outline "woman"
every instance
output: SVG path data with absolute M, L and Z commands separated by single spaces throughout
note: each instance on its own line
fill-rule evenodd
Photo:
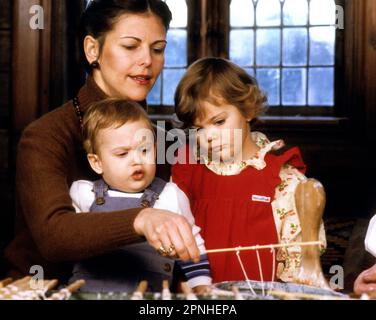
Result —
M 11 270 L 9 275 L 16 278 L 29 274 L 31 266 L 38 265 L 43 267 L 45 278 L 57 278 L 63 280 L 71 274 L 72 262 L 87 259 L 122 247 L 128 244 L 147 240 L 155 249 L 164 249 L 175 248 L 171 254 L 177 254 L 184 260 L 199 258 L 199 251 L 196 245 L 188 222 L 183 218 L 167 211 L 148 208 L 120 211 L 94 215 L 84 214 L 76 215 L 69 196 L 69 187 L 73 181 L 81 179 L 90 179 L 90 171 L 82 148 L 81 125 L 82 116 L 90 103 L 110 96 L 128 100 L 145 101 L 147 95 L 152 88 L 163 67 L 166 42 L 166 35 L 171 19 L 171 12 L 162 0 L 97 0 L 92 2 L 81 18 L 80 38 L 89 74 L 86 84 L 81 88 L 76 98 L 44 116 L 30 125 L 24 132 L 18 146 L 16 186 L 17 206 L 16 236 L 6 250 L 5 257 Z

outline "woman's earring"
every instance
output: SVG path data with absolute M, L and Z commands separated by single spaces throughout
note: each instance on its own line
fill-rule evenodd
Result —
M 92 69 L 99 69 L 99 65 L 100 66 L 98 61 L 96 60 L 94 61 L 93 61 L 90 65 Z

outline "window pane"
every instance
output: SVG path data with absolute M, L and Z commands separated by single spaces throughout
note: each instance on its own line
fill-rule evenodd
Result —
M 306 105 L 306 69 L 302 68 L 291 68 L 287 69 L 282 69 L 282 105 Z
M 257 50 L 256 61 L 257 65 L 262 66 L 275 66 L 280 65 L 280 40 L 281 34 L 280 29 L 258 29 L 257 32 Z
M 163 73 L 163 104 L 165 105 L 169 105 L 173 106 L 174 104 L 174 97 L 175 91 L 179 81 L 180 81 L 183 76 L 185 72 L 185 69 L 165 69 Z
M 244 68 L 248 74 L 252 76 L 253 77 L 255 77 L 255 72 L 254 68 Z
M 307 28 L 290 28 L 288 29 L 284 29 L 283 34 L 283 64 L 287 66 L 302 66 L 307 64 L 307 46 L 308 42 L 307 35 Z
M 273 69 L 266 68 L 264 69 L 257 69 L 257 79 L 262 90 L 266 92 L 268 96 L 268 102 L 271 106 L 280 104 L 279 90 L 280 70 L 275 68 Z
M 335 24 L 336 20 L 336 9 L 335 0 L 311 0 L 310 9 L 310 24 L 317 25 Z
M 286 0 L 283 9 L 284 14 L 283 15 L 283 21 L 284 25 L 306 25 L 308 21 L 308 4 L 307 0 Z
M 233 0 L 231 1 L 230 10 L 230 25 L 233 27 L 250 27 L 254 25 L 254 8 L 253 1 L 251 0 Z
M 149 94 L 148 95 L 147 99 L 147 103 L 153 105 L 160 105 L 161 103 L 161 77 L 163 76 L 159 76 L 153 88 Z
M 260 26 L 280 26 L 281 24 L 281 5 L 279 0 L 259 0 L 257 4 L 256 19 L 257 25 Z
M 310 29 L 310 65 L 334 65 L 335 55 L 335 27 L 314 27 Z
M 334 68 L 310 68 L 309 75 L 309 105 L 320 106 L 334 106 Z
M 170 25 L 171 28 L 183 28 L 187 26 L 187 15 L 188 17 L 187 10 L 187 5 L 185 0 L 165 0 L 165 1 L 169 7 L 173 18 Z
M 167 38 L 168 44 L 165 53 L 165 67 L 185 67 L 187 64 L 187 31 L 183 30 L 175 30 L 173 29 L 168 32 Z
M 254 64 L 254 30 L 234 30 L 230 32 L 230 59 L 236 63 L 242 66 L 250 66 Z

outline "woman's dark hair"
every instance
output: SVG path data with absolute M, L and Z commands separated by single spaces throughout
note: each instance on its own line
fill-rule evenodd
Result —
M 161 21 L 167 32 L 172 19 L 172 15 L 166 3 L 161 0 L 92 0 L 81 17 L 79 32 L 79 42 L 81 58 L 85 68 L 89 72 L 91 72 L 91 67 L 86 58 L 83 45 L 85 37 L 89 35 L 98 40 L 102 46 L 104 42 L 105 35 L 112 30 L 119 17 L 124 14 L 140 14 L 151 13 L 158 17 Z

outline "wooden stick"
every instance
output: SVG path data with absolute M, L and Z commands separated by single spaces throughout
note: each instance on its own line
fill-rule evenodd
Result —
M 232 287 L 232 291 L 234 295 L 235 300 L 244 300 L 244 298 L 240 292 L 237 286 L 233 285 Z
M 60 290 L 60 291 L 53 294 L 46 300 L 68 300 L 72 294 L 78 290 L 83 286 L 86 284 L 85 280 L 80 280 L 76 281 L 67 287 L 63 289 Z
M 0 281 L 0 288 L 6 287 L 7 285 L 13 282 L 13 279 L 11 278 L 7 278 L 5 279 Z
M 172 297 L 169 286 L 169 282 L 168 280 L 164 280 L 163 283 L 162 296 L 162 300 L 171 300 Z
M 28 276 L 11 283 L 10 283 L 6 286 L 5 287 L 0 289 L 0 294 L 8 290 L 14 291 L 13 292 L 22 290 L 29 282 L 31 278 L 31 276 Z
M 240 247 L 228 248 L 218 249 L 206 250 L 206 254 L 216 253 L 231 252 L 243 251 L 256 250 L 267 249 L 280 248 L 296 246 L 317 246 L 322 245 L 322 241 L 313 241 L 309 242 L 305 242 L 283 243 L 279 244 L 261 245 L 250 246 L 244 247 Z
M 85 280 L 79 280 L 77 281 L 76 281 L 67 287 L 66 290 L 68 290 L 71 294 L 77 291 L 83 286 L 87 283 L 86 282 Z
M 288 292 L 276 290 L 270 290 L 268 293 L 271 295 L 278 296 L 283 298 L 294 299 L 301 299 L 322 300 L 356 300 L 349 297 L 343 297 L 324 295 L 313 294 L 303 293 L 298 293 Z
M 145 281 L 141 281 L 139 285 L 137 290 L 135 291 L 142 293 L 143 295 L 146 291 L 148 286 L 148 282 L 144 280 Z
M 10 284 L 13 286 L 17 287 L 21 287 L 23 286 L 31 280 L 31 276 L 27 276 L 25 277 L 20 279 Z
M 187 282 L 182 282 L 181 285 L 182 290 L 185 295 L 187 300 L 198 300 L 197 296 L 193 293 Z
M 46 287 L 45 285 L 45 290 L 46 292 L 51 290 L 55 288 L 58 284 L 58 280 L 56 279 L 48 281 Z
M 5 287 L 1 289 L 0 290 L 0 299 L 7 300 L 11 300 L 15 296 L 19 295 L 20 292 L 25 291 L 25 289 L 29 283 L 31 276 L 28 276 L 23 278 L 9 284 Z
M 146 291 L 148 286 L 148 282 L 144 280 L 140 282 L 137 289 L 133 294 L 131 298 L 131 300 L 142 300 Z

